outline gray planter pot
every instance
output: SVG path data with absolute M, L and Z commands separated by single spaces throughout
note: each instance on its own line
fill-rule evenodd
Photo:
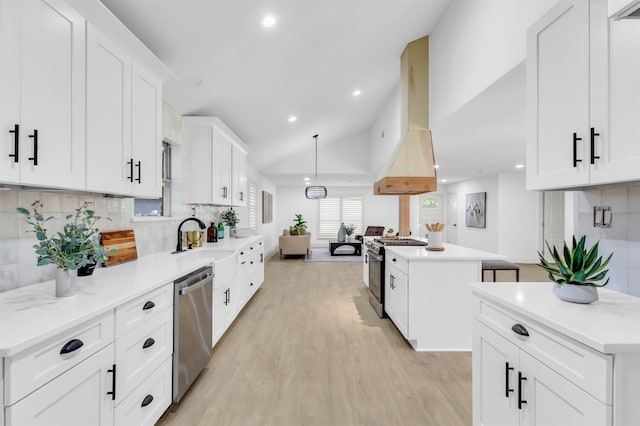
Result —
M 592 286 L 588 286 L 571 284 L 565 284 L 561 285 L 554 283 L 553 291 L 555 295 L 561 299 L 561 300 L 574 303 L 587 304 L 597 301 L 599 298 L 597 288 Z
M 66 297 L 73 296 L 77 291 L 77 287 L 76 282 L 77 274 L 75 270 L 64 270 L 57 267 L 55 275 L 55 297 Z

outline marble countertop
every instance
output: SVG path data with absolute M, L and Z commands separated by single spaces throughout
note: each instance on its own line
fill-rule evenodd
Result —
M 532 283 L 484 283 L 470 283 L 473 294 L 483 298 L 506 306 L 514 311 L 603 353 L 640 353 L 640 298 L 602 288 L 598 288 L 599 300 L 588 305 L 564 302 L 552 293 L 552 282 Z
M 230 238 L 214 244 L 206 244 L 202 247 L 176 254 L 165 252 L 140 258 L 134 261 L 106 268 L 97 268 L 92 276 L 77 278 L 78 290 L 76 295 L 64 298 L 54 297 L 55 285 L 53 280 L 0 293 L 0 358 L 13 355 L 56 334 L 82 323 L 176 279 L 194 270 L 213 263 L 216 257 L 215 251 L 227 251 L 222 256 L 229 256 L 229 251 L 234 252 L 247 245 L 260 240 L 262 236 L 252 236 L 247 238 Z
M 420 261 L 441 260 L 471 260 L 494 259 L 504 259 L 505 256 L 493 253 L 474 249 L 451 244 L 443 243 L 444 251 L 431 251 L 427 250 L 422 246 L 385 246 L 385 252 L 391 255 L 396 255 L 402 258 L 413 261 L 416 260 Z

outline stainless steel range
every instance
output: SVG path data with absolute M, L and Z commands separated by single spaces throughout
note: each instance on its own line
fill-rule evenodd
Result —
M 426 242 L 418 240 L 406 238 L 388 237 L 383 237 L 365 242 L 369 259 L 369 297 L 370 303 L 380 318 L 385 317 L 384 306 L 385 270 L 385 251 L 384 247 L 392 245 L 397 246 L 427 246 Z

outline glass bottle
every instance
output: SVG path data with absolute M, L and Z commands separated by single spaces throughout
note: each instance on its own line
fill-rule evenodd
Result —
M 207 229 L 207 242 L 210 243 L 214 243 L 218 241 L 218 231 L 216 226 L 214 222 L 211 222 L 210 226 Z
M 225 233 L 224 229 L 224 225 L 222 221 L 218 223 L 218 239 L 224 239 L 224 233 Z

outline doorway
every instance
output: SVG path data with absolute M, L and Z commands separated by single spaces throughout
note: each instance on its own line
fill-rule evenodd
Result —
M 547 242 L 550 248 L 556 247 L 560 253 L 564 243 L 564 201 L 565 193 L 561 191 L 546 191 L 542 193 L 543 210 L 541 251 L 547 260 L 551 260 L 551 254 L 547 248 Z
M 442 195 L 438 194 L 431 194 L 419 195 L 419 221 L 418 225 L 419 229 L 418 236 L 426 236 L 427 229 L 425 224 L 432 224 L 437 222 L 442 223 L 444 222 L 443 216 L 442 199 Z
M 457 193 L 447 193 L 446 198 L 447 200 L 446 225 L 445 229 L 446 233 L 446 241 L 451 244 L 457 244 L 457 224 L 458 218 L 457 197 Z

